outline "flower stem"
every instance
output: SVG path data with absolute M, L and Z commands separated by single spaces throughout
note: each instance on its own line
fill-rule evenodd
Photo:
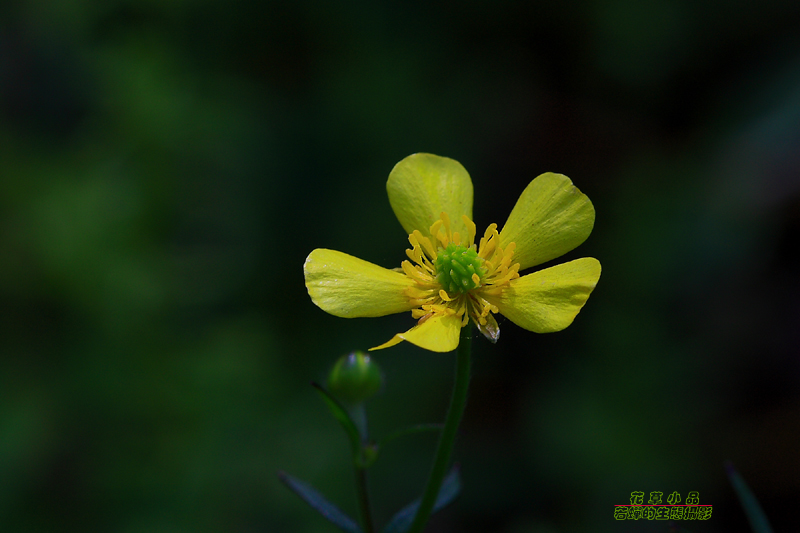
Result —
M 355 471 L 356 475 L 356 487 L 358 495 L 359 508 L 361 515 L 362 526 L 364 533 L 374 533 L 375 531 L 372 517 L 367 484 L 367 469 L 356 465 Z
M 444 477 L 446 473 L 458 428 L 465 408 L 470 377 L 471 357 L 471 325 L 462 329 L 457 353 L 454 389 L 437 449 L 435 458 L 419 508 L 408 533 L 421 533 L 429 518 L 434 506 Z
M 355 480 L 357 496 L 362 528 L 365 533 L 374 533 L 375 529 L 372 517 L 367 478 L 367 466 L 364 462 L 364 452 L 369 441 L 368 432 L 366 410 L 363 402 L 360 402 L 350 407 L 349 414 L 359 432 L 359 442 L 353 458 L 355 473 Z

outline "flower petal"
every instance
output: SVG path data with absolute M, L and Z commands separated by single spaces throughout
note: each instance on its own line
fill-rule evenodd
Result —
M 467 234 L 467 229 L 462 220 L 462 215 L 466 215 L 472 220 L 473 187 L 470 176 L 460 163 L 452 159 L 425 153 L 419 153 L 408 156 L 396 164 L 389 176 L 387 183 L 387 190 L 391 207 L 407 234 L 417 230 L 429 237 L 429 227 L 440 218 L 441 212 L 446 212 L 450 219 L 452 231 L 457 231 L 463 236 Z
M 393 346 L 404 340 L 424 349 L 436 352 L 449 352 L 458 347 L 462 320 L 458 315 L 451 314 L 449 315 L 437 315 L 430 318 L 421 324 L 414 327 L 404 333 L 397 334 L 389 341 L 379 346 L 369 349 L 376 350 Z
M 384 268 L 341 252 L 327 249 L 314 249 L 304 263 L 306 287 L 313 302 L 323 310 L 333 315 L 346 318 L 363 317 L 374 317 L 407 311 L 413 308 L 403 291 L 415 282 L 404 274 Z
M 539 333 L 560 331 L 570 325 L 585 303 L 595 286 L 600 276 L 601 268 L 600 262 L 593 258 L 582 258 L 529 274 L 512 281 L 509 286 L 498 296 L 485 295 L 486 300 L 498 307 L 500 313 L 522 328 Z
M 496 344 L 499 338 L 500 330 L 498 325 L 491 313 L 485 317 L 487 324 L 482 326 L 479 321 L 473 319 L 473 322 L 477 328 L 491 343 Z
M 500 246 L 505 247 L 511 242 L 517 243 L 513 261 L 520 263 L 520 271 L 558 257 L 573 249 L 586 240 L 593 228 L 595 212 L 590 200 L 574 186 L 569 178 L 561 174 L 545 173 L 534 179 L 524 190 L 500 233 Z

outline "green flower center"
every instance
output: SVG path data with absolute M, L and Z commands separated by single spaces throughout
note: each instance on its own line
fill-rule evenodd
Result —
M 475 249 L 451 243 L 444 249 L 439 248 L 434 264 L 436 271 L 436 279 L 445 291 L 452 293 L 456 292 L 464 294 L 480 285 L 473 277 L 481 278 L 486 274 L 483 265 L 483 259 L 479 257 Z

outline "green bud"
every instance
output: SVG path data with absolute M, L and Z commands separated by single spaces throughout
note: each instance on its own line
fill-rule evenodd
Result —
M 368 354 L 356 351 L 339 358 L 330 373 L 328 379 L 328 390 L 341 401 L 352 404 L 361 403 L 376 394 L 382 386 L 382 375 L 377 363 L 373 362 Z

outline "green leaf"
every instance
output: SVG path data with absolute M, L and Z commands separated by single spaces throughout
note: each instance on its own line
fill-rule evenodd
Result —
M 311 384 L 317 391 L 325 402 L 333 415 L 340 423 L 349 437 L 353 451 L 354 458 L 358 458 L 361 447 L 361 439 L 359 430 L 346 408 L 343 406 L 318 383 L 312 382 Z
M 453 501 L 460 491 L 461 486 L 458 466 L 454 466 L 448 476 L 444 479 L 436 499 L 433 510 L 434 513 Z M 405 533 L 410 527 L 419 508 L 421 499 L 417 499 L 394 515 L 391 520 L 383 530 L 383 533 Z
M 361 529 L 355 521 L 330 502 L 315 489 L 309 485 L 283 472 L 279 472 L 278 477 L 284 484 L 325 518 L 333 524 L 342 530 L 349 533 L 362 533 Z
M 752 529 L 756 533 L 772 533 L 773 531 L 764 512 L 755 496 L 740 474 L 736 471 L 731 462 L 725 462 L 725 468 L 730 481 L 743 507 Z

